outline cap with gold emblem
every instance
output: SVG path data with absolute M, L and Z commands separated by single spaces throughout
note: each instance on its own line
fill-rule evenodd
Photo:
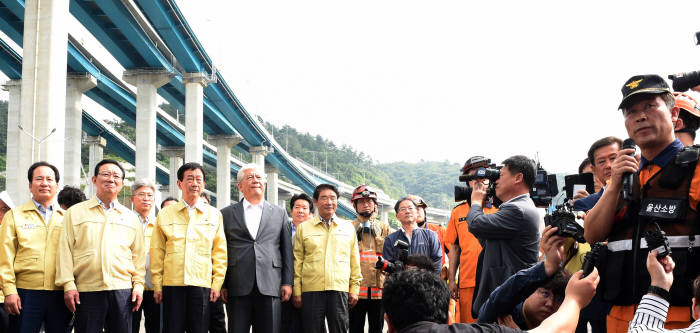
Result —
M 639 94 L 651 94 L 672 93 L 671 89 L 663 78 L 654 74 L 648 74 L 646 75 L 640 75 L 634 76 L 627 80 L 625 84 L 622 86 L 621 90 L 623 97 L 618 109 L 623 109 L 632 96 Z

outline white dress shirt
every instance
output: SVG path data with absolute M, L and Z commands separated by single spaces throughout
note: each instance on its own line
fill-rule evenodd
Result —
M 253 239 L 256 239 L 260 224 L 263 211 L 264 204 L 264 200 L 262 200 L 256 205 L 254 205 L 248 201 L 244 197 L 243 202 L 245 223 Z

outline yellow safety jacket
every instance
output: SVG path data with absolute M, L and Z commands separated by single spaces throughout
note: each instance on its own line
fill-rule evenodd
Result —
M 95 291 L 129 289 L 139 292 L 143 291 L 146 255 L 144 245 L 143 231 L 137 216 L 126 207 L 115 201 L 114 207 L 107 213 L 94 196 L 89 200 L 76 204 L 66 211 L 64 217 L 64 226 L 60 241 L 56 263 L 56 285 L 62 286 L 64 290 Z
M 302 223 L 297 228 L 294 243 L 294 277 L 293 296 L 301 296 L 301 292 L 318 291 L 326 291 L 330 290 L 348 292 L 352 294 L 358 294 L 362 277 L 360 266 L 357 237 L 352 224 L 348 221 L 333 217 L 329 230 L 317 215 L 312 219 Z
M 362 223 L 359 219 L 354 219 L 353 224 L 358 240 L 358 247 L 359 251 L 361 272 L 363 277 L 360 285 L 359 298 L 364 299 L 381 299 L 382 295 L 382 290 L 384 282 L 385 274 L 375 268 L 378 256 L 382 255 L 382 251 L 384 244 L 384 240 L 390 232 L 388 224 L 379 220 L 370 220 L 371 224 L 370 232 L 365 232 Z
M 181 199 L 177 204 L 169 206 L 159 212 L 156 221 L 156 226 L 151 238 L 150 259 L 150 265 L 151 277 L 155 291 L 161 291 L 163 286 L 196 286 L 220 290 L 224 280 L 227 267 L 227 245 L 223 227 L 223 219 L 220 211 L 211 206 L 200 203 L 195 205 L 194 216 L 190 218 L 187 207 Z
M 57 249 L 63 225 L 64 210 L 60 209 L 56 203 L 50 218 L 48 227 L 32 200 L 13 209 L 5 215 L 0 230 L 0 278 L 2 282 L 2 288 L 4 295 L 17 294 L 17 288 L 40 290 L 61 290 L 55 285 L 56 259 Z
M 151 291 L 153 290 L 150 272 L 150 257 L 149 259 L 150 242 L 153 232 L 155 228 L 155 218 L 150 218 L 146 225 L 144 229 L 144 248 L 146 249 L 147 257 L 145 268 L 145 282 L 144 289 Z M 142 228 L 143 226 L 143 222 L 141 222 Z M 140 222 L 141 220 L 139 216 Z

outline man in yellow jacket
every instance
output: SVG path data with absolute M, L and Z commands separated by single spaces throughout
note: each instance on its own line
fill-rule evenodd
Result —
M 319 184 L 313 194 L 314 203 L 318 208 L 319 216 L 299 225 L 294 239 L 294 276 L 293 295 L 295 304 L 301 303 L 304 332 L 322 332 L 321 325 L 325 317 L 330 333 L 347 332 L 349 327 L 349 307 L 353 307 L 357 302 L 362 276 L 361 272 L 357 236 L 351 222 L 338 218 L 335 214 L 337 207 L 339 193 L 336 187 L 330 184 Z
M 117 161 L 106 159 L 96 165 L 92 181 L 96 188 L 96 196 L 73 206 L 64 214 L 64 226 L 59 243 L 56 264 L 56 285 L 64 289 L 64 302 L 70 311 L 75 313 L 75 332 L 101 332 L 105 328 L 111 332 L 130 332 L 132 313 L 140 307 L 143 293 L 146 255 L 144 245 L 143 232 L 138 219 L 132 211 L 118 202 L 117 197 L 123 186 L 124 170 Z
M 178 179 L 177 183 L 182 193 L 182 200 L 161 210 L 156 218 L 156 227 L 151 237 L 150 258 L 150 268 L 154 291 L 155 303 L 163 303 L 163 332 L 176 333 L 180 332 L 197 333 L 206 333 L 208 329 L 210 307 L 209 303 L 217 300 L 224 280 L 227 266 L 227 255 L 226 240 L 223 230 L 223 221 L 221 213 L 215 208 L 204 203 L 200 196 L 205 187 L 205 174 L 202 166 L 197 163 L 185 163 L 177 172 Z
M 5 214 L 0 231 L 0 278 L 5 296 L 5 309 L 10 315 L 10 332 L 39 332 L 43 322 L 46 332 L 64 332 L 68 326 L 71 315 L 63 303 L 63 292 L 55 284 L 55 270 L 56 252 L 62 228 L 64 212 L 54 200 L 57 192 L 60 175 L 56 167 L 46 162 L 37 162 L 30 166 L 28 173 L 29 188 L 33 199 Z

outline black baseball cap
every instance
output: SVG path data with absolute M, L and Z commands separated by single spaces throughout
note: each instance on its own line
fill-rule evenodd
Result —
M 621 89 L 623 97 L 618 109 L 622 109 L 627 106 L 626 104 L 632 96 L 639 94 L 654 94 L 671 93 L 672 91 L 666 82 L 661 76 L 654 74 L 647 74 L 645 75 L 636 75 L 627 80 Z

